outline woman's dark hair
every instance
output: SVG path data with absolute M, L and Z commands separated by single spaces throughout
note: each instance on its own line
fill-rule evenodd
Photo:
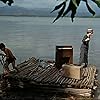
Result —
M 5 48 L 5 47 L 4 43 L 0 43 L 0 49 Z

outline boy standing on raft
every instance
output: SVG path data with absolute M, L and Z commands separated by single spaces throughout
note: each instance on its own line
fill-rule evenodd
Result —
M 3 68 L 4 68 L 3 72 L 5 75 L 9 75 L 10 71 L 9 67 L 8 67 L 11 62 L 12 64 L 13 69 L 17 70 L 18 72 L 18 70 L 15 66 L 15 62 L 16 58 L 15 57 L 10 49 L 5 47 L 4 43 L 0 43 L 0 47 L 1 51 L 3 51 L 5 54 L 6 60 L 5 60 Z
M 87 30 L 87 34 L 83 37 L 82 42 L 82 44 L 80 50 L 80 57 L 79 64 L 80 66 L 83 62 L 85 65 L 84 67 L 87 67 L 88 63 L 88 56 L 89 42 L 90 41 L 92 34 L 93 36 L 93 29 L 89 28 Z

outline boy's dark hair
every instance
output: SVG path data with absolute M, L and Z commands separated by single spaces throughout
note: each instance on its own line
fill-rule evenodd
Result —
M 0 43 L 0 49 L 5 48 L 5 47 L 4 43 Z

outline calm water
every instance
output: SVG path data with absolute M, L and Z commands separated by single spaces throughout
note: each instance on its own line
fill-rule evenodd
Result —
M 94 35 L 90 43 L 89 59 L 89 63 L 97 65 L 98 69 L 99 68 L 100 62 L 100 43 L 99 45 L 100 39 L 100 19 L 98 18 L 75 18 L 75 20 L 73 24 L 70 19 L 71 18 L 65 18 L 61 19 L 55 23 L 53 25 L 52 22 L 54 18 L 46 17 L 16 17 L 0 16 L 0 42 L 2 42 L 6 43 L 7 46 L 12 49 L 17 58 L 17 63 L 19 63 L 24 60 L 25 60 L 30 57 L 34 56 L 35 57 L 45 57 L 55 59 L 55 49 L 56 45 L 72 45 L 74 49 L 74 63 L 78 63 L 79 57 L 79 53 L 81 44 L 81 40 L 86 31 L 87 28 L 90 27 L 94 29 Z
M 45 57 L 55 59 L 55 49 L 56 45 L 72 45 L 74 49 L 74 63 L 78 63 L 79 57 L 79 53 L 81 44 L 81 40 L 86 31 L 87 28 L 90 27 L 94 29 L 94 35 L 90 43 L 89 59 L 89 63 L 97 65 L 98 69 L 99 68 L 100 62 L 99 57 L 100 59 L 100 46 L 99 42 L 100 38 L 100 27 L 99 29 L 100 23 L 100 19 L 98 18 L 75 18 L 75 20 L 73 24 L 70 19 L 71 18 L 65 18 L 60 20 L 53 24 L 52 23 L 52 22 L 54 18 L 46 17 L 16 17 L 0 16 L 0 42 L 2 42 L 6 43 L 7 46 L 12 49 L 17 58 L 17 63 L 19 63 L 24 60 L 25 60 L 30 57 L 34 56 L 35 57 Z
M 35 56 L 33 57 L 41 58 L 43 57 L 48 58 L 55 59 L 55 49 L 56 45 L 72 45 L 74 49 L 74 63 L 78 63 L 79 59 L 79 55 L 81 43 L 81 40 L 86 31 L 88 27 L 90 27 L 94 29 L 94 35 L 90 43 L 89 58 L 89 63 L 92 64 L 96 65 L 99 70 L 100 68 L 100 45 L 100 18 L 75 18 L 75 20 L 73 24 L 70 19 L 71 18 L 65 18 L 61 19 L 55 23 L 53 25 L 52 22 L 54 18 L 48 17 L 16 17 L 4 16 L 0 16 L 0 42 L 2 42 L 6 43 L 7 46 L 12 49 L 13 53 L 16 55 L 17 59 L 17 64 L 25 60 L 30 57 Z M 2 70 L 2 66 L 0 69 Z

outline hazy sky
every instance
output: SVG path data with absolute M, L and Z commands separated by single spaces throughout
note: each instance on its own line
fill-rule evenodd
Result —
M 36 8 L 37 7 L 45 7 L 43 8 L 48 7 L 52 7 L 50 6 L 55 5 L 56 1 L 57 0 L 15 0 L 15 4 L 20 6 L 32 8 L 32 7 Z
M 55 0 L 14 0 L 13 6 L 14 5 L 16 5 L 21 7 L 30 8 L 48 8 L 46 7 L 51 8 L 56 6 L 54 5 L 58 5 L 56 4 L 63 1 L 64 0 L 57 0 L 59 1 Z M 1 2 L 0 3 L 0 6 L 4 6 L 6 5 Z M 80 2 L 82 3 L 79 5 L 84 6 L 84 2 Z M 95 6 L 97 5 L 94 5 L 95 4 L 91 2 L 90 4 L 91 4 Z M 90 1 L 92 0 L 87 0 Z

